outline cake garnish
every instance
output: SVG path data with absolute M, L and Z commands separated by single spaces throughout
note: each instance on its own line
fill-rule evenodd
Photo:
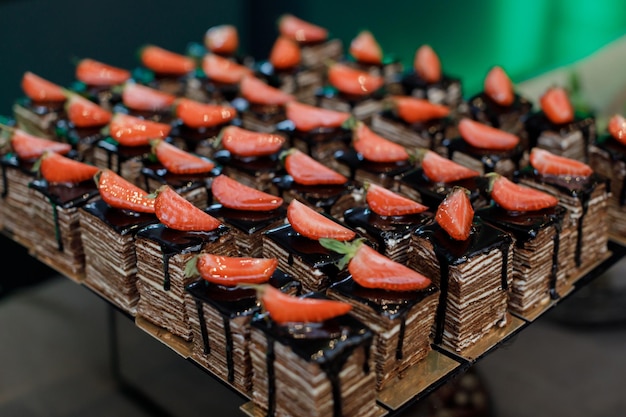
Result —
M 209 28 L 204 35 L 204 44 L 207 49 L 215 54 L 226 55 L 234 55 L 239 46 L 239 37 L 237 28 L 233 25 L 229 24 L 221 24 Z
M 626 120 L 623 116 L 619 114 L 614 114 L 609 120 L 608 127 L 608 131 L 612 136 L 614 138 L 622 144 L 626 144 Z
M 292 14 L 282 14 L 278 20 L 278 29 L 281 34 L 301 43 L 314 43 L 324 41 L 328 38 L 328 33 L 327 29 L 297 17 Z
M 284 152 L 281 156 L 286 170 L 296 183 L 303 185 L 338 185 L 345 184 L 348 180 L 345 176 L 321 163 L 309 155 L 295 148 L 289 150 Z
M 270 52 L 269 61 L 275 70 L 283 70 L 295 68 L 301 63 L 301 52 L 300 45 L 294 40 L 285 36 L 279 36 L 275 41 Z
M 237 110 L 233 107 L 229 105 L 206 103 L 200 102 L 192 99 L 181 97 L 176 100 L 174 104 L 176 116 L 187 126 L 192 128 L 213 127 L 226 123 L 234 119 L 237 115 Z
M 289 101 L 285 106 L 287 119 L 292 121 L 296 129 L 306 132 L 318 128 L 337 128 L 341 126 L 351 117 L 351 113 L 328 109 L 296 101 Z
M 122 84 L 128 80 L 131 76 L 130 71 L 89 58 L 84 58 L 79 60 L 76 66 L 75 73 L 76 79 L 88 85 L 95 86 L 113 86 Z
M 232 125 L 229 125 L 222 129 L 219 135 L 216 145 L 221 144 L 221 146 L 232 154 L 241 157 L 256 157 L 272 155 L 280 151 L 286 141 L 283 136 L 276 134 L 264 132 L 258 132 Z
M 262 284 L 268 282 L 278 265 L 278 260 L 274 258 L 241 257 L 217 255 L 209 253 L 202 253 L 191 258 L 187 263 L 185 267 L 185 275 L 188 277 L 199 276 L 205 280 L 212 283 L 228 287 L 234 287 L 241 284 Z
M 240 82 L 240 95 L 251 103 L 273 105 L 283 105 L 290 101 L 295 100 L 294 96 L 283 91 L 266 83 L 257 77 L 249 75 L 251 76 L 244 76 Z
M 109 123 L 112 117 L 112 113 L 97 104 L 78 94 L 68 92 L 68 97 L 65 104 L 65 108 L 68 118 L 75 127 L 96 127 L 103 126 Z
M 173 188 L 168 185 L 162 185 L 155 193 L 155 213 L 160 222 L 169 228 L 180 231 L 195 231 L 199 232 L 216 230 L 221 224 L 220 221 L 201 209 L 197 207 L 176 192 Z
M 403 146 L 383 137 L 372 130 L 362 121 L 357 121 L 353 129 L 353 133 L 352 144 L 355 150 L 365 159 L 374 162 L 398 162 L 408 160 L 410 156 L 408 152 Z
M 414 58 L 413 66 L 416 73 L 424 80 L 429 83 L 434 83 L 439 82 L 442 76 L 441 63 L 438 55 L 430 45 L 424 44 L 417 49 Z
M 138 83 L 129 81 L 123 86 L 122 93 L 122 100 L 124 105 L 131 109 L 141 111 L 165 111 L 170 109 L 176 98 L 176 96 Z
M 574 120 L 575 115 L 574 110 L 567 91 L 562 87 L 555 86 L 547 89 L 540 98 L 540 105 L 543 112 L 550 121 L 556 124 L 568 123 Z
M 509 106 L 514 102 L 515 94 L 513 84 L 507 73 L 506 73 L 502 67 L 498 66 L 493 66 L 490 70 L 484 80 L 484 91 L 493 101 L 502 106 Z
M 155 199 L 151 197 L 147 192 L 124 178 L 120 175 L 109 169 L 105 169 L 96 173 L 94 178 L 102 200 L 112 207 L 118 209 L 146 213 L 155 213 Z
M 365 183 L 366 195 L 366 201 L 370 209 L 375 213 L 382 216 L 401 216 L 421 213 L 427 210 L 428 207 L 406 197 L 373 183 Z
M 474 214 L 474 210 L 471 203 L 468 190 L 462 187 L 454 187 L 439 205 L 435 215 L 435 220 L 448 234 L 452 239 L 459 240 L 464 240 L 468 239 L 471 233 Z
M 382 64 L 383 52 L 381 47 L 371 31 L 367 30 L 362 30 L 352 40 L 349 47 L 349 54 L 358 62 L 366 64 Z
M 511 133 L 477 121 L 465 117 L 460 120 L 458 127 L 461 137 L 469 144 L 475 148 L 501 151 L 514 149 L 519 144 L 520 140 L 518 136 Z
M 26 96 L 32 100 L 38 102 L 62 102 L 66 100 L 66 95 L 64 90 L 61 86 L 46 79 L 32 72 L 28 71 L 23 74 L 21 82 L 21 87 Z
M 72 147 L 69 143 L 55 141 L 55 140 L 39 137 L 26 132 L 22 129 L 5 126 L 0 126 L 0 129 L 5 130 L 9 130 L 10 138 L 10 144 L 12 149 L 20 159 L 25 160 L 35 159 L 41 157 L 45 151 L 51 151 L 60 154 L 66 154 L 71 151 Z
M 201 65 L 203 71 L 208 78 L 213 81 L 229 84 L 236 84 L 245 76 L 253 74 L 251 69 L 232 60 L 214 53 L 206 53 L 202 59 Z
M 539 173 L 543 175 L 576 176 L 581 176 L 585 177 L 589 176 L 593 173 L 593 169 L 589 165 L 577 160 L 555 154 L 547 150 L 536 147 L 530 151 L 530 165 Z
M 161 139 L 151 140 L 152 150 L 159 162 L 170 172 L 174 174 L 196 174 L 209 173 L 215 167 L 215 163 L 208 159 L 199 156 L 179 148 Z
M 214 198 L 224 207 L 237 210 L 256 211 L 270 211 L 278 208 L 284 203 L 282 198 L 256 189 L 241 183 L 231 178 L 224 174 L 221 174 L 212 180 L 211 188 L 211 192 Z
M 434 103 L 426 99 L 409 96 L 394 95 L 385 100 L 385 105 L 400 118 L 407 123 L 412 123 L 423 122 L 446 117 L 450 114 L 450 107 L 443 105 Z
M 536 189 L 516 183 L 505 177 L 493 172 L 485 175 L 489 181 L 488 191 L 492 199 L 501 207 L 506 210 L 511 211 L 524 212 L 541 210 L 547 208 L 555 207 L 558 203 L 558 199 L 552 195 Z
M 384 80 L 381 76 L 375 75 L 365 71 L 354 68 L 339 62 L 334 62 L 329 65 L 327 73 L 328 82 L 339 91 L 343 93 L 358 96 L 365 96 L 373 93 L 384 85 Z
M 421 166 L 424 173 L 429 180 L 436 183 L 449 183 L 465 179 L 480 176 L 479 172 L 464 166 L 456 162 L 442 156 L 431 150 L 425 149 L 417 150 L 417 159 L 421 161 Z
M 162 123 L 153 121 L 122 113 L 115 113 L 111 121 L 108 126 L 108 134 L 122 146 L 148 146 L 151 139 L 163 139 L 169 135 L 171 128 L 169 124 Z
M 356 236 L 355 232 L 318 212 L 298 200 L 294 199 L 289 204 L 287 211 L 287 219 L 294 230 L 300 234 L 310 239 L 317 240 L 324 238 L 331 238 L 340 241 L 347 241 L 352 239 Z
M 139 49 L 139 57 L 142 64 L 147 68 L 158 74 L 169 75 L 185 75 L 195 70 L 196 64 L 193 58 L 166 49 L 155 45 L 146 45 Z
M 98 167 L 79 161 L 51 151 L 46 151 L 33 167 L 33 170 L 38 172 L 48 183 L 55 184 L 65 183 L 70 184 L 76 184 L 93 178 L 95 174 L 99 171 Z
M 363 287 L 381 289 L 391 291 L 412 291 L 424 289 L 431 284 L 431 280 L 420 273 L 378 252 L 368 245 L 364 243 L 363 239 L 358 239 L 352 242 L 342 242 L 332 239 L 320 239 L 320 244 L 328 249 L 344 255 L 337 266 L 342 270 L 346 264 L 353 280 Z

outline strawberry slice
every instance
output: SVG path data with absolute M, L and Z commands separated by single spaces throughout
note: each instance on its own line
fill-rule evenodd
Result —
M 380 76 L 374 75 L 368 72 L 353 68 L 343 63 L 335 62 L 329 66 L 327 75 L 329 83 L 339 91 L 343 93 L 358 96 L 365 96 L 373 93 L 384 85 L 384 79 Z
M 239 46 L 239 37 L 237 28 L 234 25 L 226 24 L 210 27 L 205 34 L 204 39 L 204 43 L 207 49 L 215 54 L 226 55 L 234 55 Z
M 76 67 L 75 74 L 76 79 L 88 85 L 95 86 L 113 86 L 122 84 L 128 80 L 131 76 L 130 71 L 120 68 L 89 58 L 84 58 L 79 61 Z
M 240 82 L 240 95 L 251 103 L 271 105 L 283 105 L 290 101 L 296 100 L 294 96 L 283 91 L 266 83 L 260 79 L 254 76 L 245 76 Z
M 209 253 L 203 253 L 193 257 L 187 264 L 185 268 L 185 274 L 188 276 L 194 276 L 199 275 L 205 280 L 214 284 L 230 287 L 234 287 L 241 284 L 262 284 L 268 282 L 278 265 L 278 260 L 274 258 L 237 257 L 216 255 Z
M 474 211 L 469 196 L 469 192 L 465 189 L 461 187 L 454 187 L 453 189 L 440 204 L 437 209 L 435 216 L 436 221 L 448 234 L 452 238 L 456 240 L 465 240 L 469 238 L 473 221 Z
M 140 49 L 139 56 L 141 63 L 147 68 L 158 74 L 177 76 L 185 75 L 195 70 L 196 66 L 195 61 L 189 57 L 163 48 L 155 45 L 146 45 Z
M 96 183 L 100 193 L 102 200 L 112 207 L 118 209 L 144 213 L 155 213 L 155 200 L 145 191 L 113 171 L 109 169 L 103 169 L 95 175 Z
M 376 184 L 368 183 L 366 186 L 366 201 L 370 209 L 374 212 L 382 216 L 399 216 L 422 213 L 428 209 L 428 207 Z
M 169 134 L 172 127 L 168 124 L 156 122 L 129 115 L 122 113 L 116 113 L 109 124 L 109 135 L 122 146 L 144 146 L 148 145 L 151 139 L 165 139 Z
M 335 300 L 295 296 L 284 293 L 268 284 L 264 284 L 256 288 L 258 297 L 265 311 L 267 311 L 272 320 L 279 324 L 293 323 L 322 322 L 348 313 L 353 308 L 350 304 L 341 301 Z
M 95 103 L 77 94 L 70 94 L 70 95 L 65 104 L 66 111 L 69 119 L 73 124 L 75 126 L 80 128 L 85 127 L 94 127 L 103 126 L 110 122 L 112 118 L 112 113 Z
M 141 111 L 148 111 L 155 112 L 168 110 L 173 104 L 176 98 L 174 95 L 140 84 L 133 82 L 126 82 L 123 88 L 122 95 L 123 104 L 130 109 Z
M 309 155 L 295 148 L 293 148 L 285 153 L 284 162 L 285 168 L 289 175 L 293 178 L 296 183 L 303 185 L 338 185 L 345 184 L 348 180 L 345 176 L 324 165 Z
M 315 106 L 296 101 L 291 101 L 285 104 L 286 113 L 286 117 L 293 122 L 296 129 L 305 132 L 318 128 L 338 128 L 350 118 L 351 114 L 347 112 L 338 111 Z
M 227 105 L 204 103 L 194 100 L 186 98 L 179 98 L 175 103 L 175 111 L 176 115 L 186 126 L 197 129 L 205 127 L 212 127 L 224 124 L 234 119 L 237 115 L 237 111 L 234 107 Z
M 302 44 L 311 43 L 316 43 L 324 41 L 328 38 L 328 31 L 324 28 L 320 26 L 304 20 L 291 14 L 283 14 L 278 20 L 278 29 L 281 34 L 297 41 Z
M 68 153 L 72 148 L 70 144 L 60 142 L 45 138 L 38 137 L 28 133 L 16 127 L 12 132 L 10 140 L 11 146 L 13 150 L 21 160 L 29 160 L 38 158 L 42 156 L 44 152 L 49 151 L 64 155 Z
M 54 152 L 46 151 L 39 160 L 37 167 L 41 176 L 51 184 L 64 183 L 69 183 L 76 184 L 93 178 L 95 174 L 99 171 L 98 167 L 76 160 L 72 159 L 60 154 Z
M 623 116 L 619 114 L 615 114 L 609 119 L 608 128 L 607 126 L 608 131 L 615 139 L 621 143 L 626 144 L 626 120 Z
M 287 211 L 287 219 L 294 230 L 303 236 L 313 240 L 318 240 L 321 238 L 330 238 L 342 241 L 352 240 L 356 236 L 355 232 L 327 217 L 299 201 L 295 199 L 289 203 Z
M 21 87 L 27 97 L 36 102 L 62 102 L 66 100 L 66 96 L 62 87 L 27 70 L 23 75 L 21 82 Z
M 349 50 L 350 55 L 358 62 L 365 64 L 381 65 L 383 57 L 382 48 L 372 33 L 367 30 L 361 30 L 358 34 L 350 43 Z
M 270 52 L 269 61 L 272 65 L 274 69 L 281 70 L 291 69 L 299 65 L 301 60 L 301 54 L 300 45 L 292 39 L 284 36 L 279 36 L 274 43 Z
M 251 69 L 232 60 L 213 53 L 204 54 L 201 65 L 204 73 L 209 79 L 217 82 L 229 84 L 235 84 L 241 81 L 244 76 L 252 75 L 253 73 Z
M 168 185 L 164 185 L 156 191 L 155 208 L 155 213 L 160 222 L 169 228 L 180 231 L 213 231 L 221 225 L 220 221 L 201 209 L 197 207 L 183 197 Z
M 221 174 L 214 179 L 211 186 L 211 191 L 214 198 L 224 207 L 237 210 L 256 211 L 269 211 L 277 209 L 283 204 L 283 199 L 279 197 L 256 189 L 243 184 L 223 174 Z
M 530 164 L 538 173 L 545 175 L 587 176 L 591 175 L 593 173 L 593 169 L 588 165 L 582 162 L 566 157 L 554 154 L 547 150 L 535 147 L 531 150 L 530 157 Z
M 279 151 L 283 146 L 286 140 L 283 136 L 270 133 L 253 131 L 233 125 L 229 125 L 222 130 L 219 136 L 223 148 L 227 150 L 232 154 L 241 157 L 256 157 L 273 155 Z
M 511 133 L 468 118 L 462 118 L 458 125 L 459 131 L 462 137 L 467 143 L 476 148 L 503 151 L 515 148 L 519 142 L 519 137 Z
M 398 116 L 403 120 L 408 123 L 426 122 L 434 119 L 438 119 L 446 117 L 450 114 L 450 108 L 447 106 L 433 103 L 426 99 L 418 98 L 410 96 L 402 96 L 396 95 L 390 97 L 388 101 Z
M 418 48 L 415 54 L 413 64 L 415 72 L 425 81 L 429 83 L 435 83 L 441 80 L 442 76 L 441 62 L 439 57 L 432 47 L 430 45 L 424 44 Z
M 519 212 L 534 211 L 556 206 L 559 203 L 557 198 L 542 191 L 526 186 L 515 183 L 507 178 L 496 173 L 490 173 L 485 175 L 489 180 L 488 192 L 490 193 L 491 197 L 498 205 L 506 210 Z
M 502 67 L 498 66 L 494 66 L 489 71 L 484 81 L 484 91 L 493 101 L 502 106 L 509 106 L 514 103 L 515 95 L 513 84 L 507 73 L 506 73 Z
M 421 156 L 421 164 L 423 171 L 427 178 L 436 183 L 449 183 L 460 180 L 479 176 L 480 173 L 442 156 L 431 150 L 426 150 Z
M 153 150 L 159 162 L 170 172 L 174 174 L 197 174 L 208 173 L 216 166 L 213 162 L 207 159 L 203 158 L 181 149 L 163 140 L 153 140 Z
M 409 155 L 407 151 L 404 147 L 381 136 L 373 131 L 364 123 L 359 121 L 353 131 L 353 139 L 352 141 L 354 149 L 366 159 L 370 161 L 383 163 L 404 161 L 409 159 Z
M 540 98 L 540 105 L 542 110 L 549 120 L 556 124 L 568 123 L 574 120 L 574 110 L 567 91 L 561 87 L 549 87 Z

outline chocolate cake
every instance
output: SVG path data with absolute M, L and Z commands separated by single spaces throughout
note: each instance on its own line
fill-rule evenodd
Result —
M 243 77 L 249 75 L 253 75 L 253 69 L 233 59 L 222 56 L 218 54 L 209 52 L 202 57 L 201 66 L 204 75 L 200 78 L 201 83 L 201 87 L 204 97 L 197 100 L 220 104 L 231 103 L 239 94 L 239 84 Z
M 80 94 L 109 111 L 117 104 L 121 101 L 120 90 L 123 84 L 131 78 L 131 72 L 125 69 L 91 58 L 84 58 L 78 61 L 75 70 L 75 77 L 76 81 L 71 85 L 71 90 Z
M 133 80 L 129 80 L 123 86 L 121 92 L 122 98 L 121 102 L 114 106 L 113 113 L 122 113 L 155 122 L 170 124 L 174 118 L 173 106 L 177 96 L 140 83 Z
M 191 57 L 153 44 L 149 44 L 141 47 L 138 53 L 140 64 L 139 68 L 135 69 L 133 77 L 143 84 L 163 92 L 176 96 L 186 96 L 189 90 L 193 88 L 194 72 L 196 68 L 196 61 Z
M 246 129 L 261 132 L 265 132 L 270 133 L 275 132 L 275 127 L 277 123 L 285 119 L 285 104 L 296 99 L 295 96 L 269 84 L 257 76 L 248 75 L 243 77 L 239 83 L 239 96 L 231 102 L 237 109 L 241 116 L 242 126 Z

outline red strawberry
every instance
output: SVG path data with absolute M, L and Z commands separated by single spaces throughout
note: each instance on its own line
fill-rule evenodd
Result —
M 435 83 L 439 81 L 442 76 L 441 63 L 439 57 L 430 45 L 423 45 L 417 49 L 414 59 L 414 70 L 422 79 L 429 83 Z
M 268 284 L 263 284 L 256 289 L 260 300 L 264 308 L 269 314 L 272 320 L 279 324 L 284 324 L 292 322 L 296 323 L 315 322 L 320 322 L 334 318 L 348 313 L 352 309 L 351 305 L 345 302 L 334 300 L 309 297 L 300 297 L 291 295 L 284 293 Z
M 301 60 L 301 54 L 300 45 L 292 39 L 284 36 L 279 36 L 274 43 L 270 52 L 269 61 L 272 65 L 274 69 L 281 70 L 290 69 L 299 65 Z
M 100 170 L 96 167 L 77 160 L 72 159 L 54 152 L 47 151 L 42 156 L 39 161 L 38 169 L 42 177 L 50 183 L 72 183 L 76 184 L 93 178 L 95 174 Z
M 610 119 L 608 125 L 608 130 L 611 135 L 617 140 L 621 143 L 626 144 L 626 120 L 623 116 L 619 114 L 614 114 Z
M 71 149 L 71 145 L 67 143 L 63 143 L 45 138 L 37 137 L 18 128 L 13 130 L 10 140 L 13 151 L 17 154 L 20 159 L 25 160 L 35 159 L 41 157 L 45 151 L 55 152 L 59 154 L 67 154 Z
M 593 172 L 592 168 L 588 165 L 582 162 L 566 157 L 554 154 L 544 149 L 538 148 L 532 148 L 530 155 L 530 164 L 538 173 L 545 175 L 587 176 L 591 175 Z
M 252 103 L 274 105 L 283 105 L 290 101 L 296 100 L 294 96 L 283 91 L 266 83 L 260 79 L 254 76 L 245 76 L 240 82 L 240 93 L 245 99 Z
M 330 238 L 342 241 L 352 240 L 356 236 L 355 232 L 338 223 L 297 200 L 293 199 L 289 204 L 287 211 L 287 219 L 295 231 L 304 236 L 310 239 L 317 240 L 321 238 Z
M 71 94 L 67 100 L 65 105 L 67 114 L 70 121 L 77 127 L 94 127 L 103 126 L 110 122 L 112 117 L 112 113 L 95 103 L 77 94 Z
M 214 179 L 211 186 L 211 191 L 214 198 L 223 206 L 231 209 L 251 211 L 268 211 L 275 210 L 283 204 L 283 199 L 277 196 L 272 195 L 243 184 L 223 174 L 221 174 Z
M 151 139 L 163 139 L 168 136 L 172 126 L 168 124 L 156 122 L 129 115 L 122 113 L 116 113 L 113 117 L 109 125 L 109 135 L 122 146 L 143 146 L 148 145 Z
M 566 90 L 561 87 L 551 87 L 546 90 L 540 98 L 540 105 L 542 110 L 549 120 L 557 124 L 569 123 L 574 120 L 574 110 Z
M 174 95 L 140 84 L 133 82 L 127 82 L 124 86 L 122 93 L 122 100 L 124 105 L 130 109 L 141 111 L 161 111 L 168 110 L 173 104 L 176 98 Z
M 36 102 L 62 102 L 66 100 L 66 96 L 62 87 L 27 70 L 23 75 L 21 82 L 21 87 L 27 97 Z
M 234 257 L 217 255 L 209 253 L 202 253 L 193 257 L 186 265 L 185 272 L 187 276 L 199 275 L 206 281 L 223 286 L 232 287 L 242 284 L 260 284 L 268 282 L 278 265 L 278 259 L 272 258 Z
M 349 51 L 350 55 L 358 62 L 366 64 L 374 64 L 378 65 L 382 63 L 383 53 L 381 46 L 371 32 L 367 30 L 363 30 L 354 38 L 353 38 L 350 44 Z
M 409 155 L 404 147 L 385 138 L 372 131 L 364 122 L 358 122 L 353 132 L 353 138 L 352 142 L 355 150 L 367 160 L 375 162 L 394 162 L 409 160 Z
M 329 83 L 339 91 L 343 93 L 359 96 L 365 96 L 373 93 L 384 85 L 384 79 L 380 76 L 374 75 L 365 71 L 353 68 L 345 64 L 336 62 L 330 65 L 327 74 Z
M 509 150 L 515 148 L 519 142 L 519 137 L 513 134 L 480 122 L 467 118 L 462 118 L 458 125 L 459 131 L 463 139 L 469 144 L 474 147 L 482 149 L 499 150 Z
M 208 29 L 204 37 L 204 43 L 207 49 L 215 54 L 226 55 L 234 55 L 239 46 L 239 41 L 238 30 L 234 25 L 224 24 L 215 26 Z
M 289 101 L 285 106 L 287 119 L 291 120 L 298 130 L 306 132 L 318 128 L 335 128 L 339 127 L 350 118 L 351 114 L 347 112 L 338 111 L 315 106 L 296 101 Z
M 371 183 L 366 185 L 367 190 L 366 195 L 366 201 L 370 209 L 374 212 L 382 216 L 400 216 L 420 213 L 426 211 L 428 207 L 376 184 Z
M 484 81 L 484 91 L 493 101 L 502 106 L 510 106 L 513 102 L 515 98 L 515 94 L 513 84 L 507 73 L 499 66 L 494 66 L 488 73 Z
M 450 114 L 450 110 L 448 106 L 433 103 L 427 100 L 410 96 L 396 96 L 398 95 L 390 97 L 389 101 L 392 107 L 398 116 L 407 123 L 423 122 L 446 117 Z
M 103 169 L 95 175 L 96 181 L 102 200 L 112 207 L 118 209 L 146 213 L 155 213 L 155 199 L 149 196 L 147 192 L 127 180 L 110 169 Z
M 207 159 L 203 158 L 181 149 L 163 140 L 159 139 L 153 141 L 153 151 L 161 164 L 170 172 L 174 174 L 200 174 L 209 172 L 216 166 L 213 162 Z
M 423 289 L 431 285 L 431 280 L 418 272 L 381 254 L 366 244 L 360 238 L 353 242 L 341 242 L 331 239 L 320 239 L 320 244 L 329 249 L 345 255 L 339 265 L 342 269 L 346 263 L 353 280 L 362 287 L 381 289 L 389 291 L 414 291 Z
M 558 199 L 555 197 L 542 191 L 526 186 L 515 183 L 507 178 L 495 173 L 485 174 L 490 181 L 489 190 L 491 197 L 498 205 L 506 210 L 522 212 L 540 210 L 546 208 L 553 207 L 558 204 Z
M 201 209 L 195 206 L 179 194 L 167 184 L 157 190 L 155 202 L 155 212 L 158 219 L 166 226 L 172 229 L 182 231 L 211 231 L 217 228 L 221 225 L 220 221 Z
M 237 111 L 234 107 L 227 105 L 204 103 L 194 100 L 186 98 L 179 98 L 175 104 L 175 109 L 176 115 L 186 126 L 198 129 L 198 128 L 219 126 L 232 120 L 237 116 Z
M 253 73 L 251 69 L 232 60 L 213 53 L 207 53 L 202 60 L 202 69 L 206 76 L 211 80 L 222 83 L 233 84 L 240 82 L 243 77 L 248 75 L 252 75 Z
M 447 232 L 450 237 L 456 240 L 466 240 L 470 235 L 474 215 L 474 211 L 468 195 L 468 191 L 461 187 L 455 187 L 438 206 L 435 217 L 436 222 Z
M 194 71 L 196 65 L 194 60 L 187 56 L 153 45 L 148 45 L 141 48 L 139 52 L 139 56 L 141 61 L 144 66 L 158 74 L 171 75 L 177 75 L 181 76 Z
M 262 132 L 258 132 L 232 125 L 223 128 L 220 134 L 220 139 L 223 148 L 227 150 L 232 154 L 241 157 L 255 157 L 271 155 L 277 153 L 283 146 L 286 140 L 283 136 L 275 134 Z
M 286 170 L 296 183 L 303 185 L 338 185 L 345 184 L 348 180 L 346 177 L 321 163 L 307 154 L 297 149 L 293 148 L 286 152 L 284 163 Z
M 278 21 L 278 29 L 281 34 L 297 41 L 300 43 L 315 43 L 325 41 L 328 37 L 328 31 L 324 28 L 299 18 L 291 14 L 283 14 Z
M 436 183 L 449 183 L 460 180 L 479 176 L 480 173 L 455 162 L 438 154 L 435 151 L 427 150 L 421 155 L 421 164 L 423 171 L 427 178 Z
M 88 85 L 97 86 L 111 86 L 123 84 L 125 82 L 130 78 L 131 74 L 128 70 L 120 68 L 89 58 L 86 58 L 79 61 L 75 71 L 76 79 Z

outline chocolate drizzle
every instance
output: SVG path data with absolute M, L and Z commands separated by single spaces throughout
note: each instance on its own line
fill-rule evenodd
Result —
M 223 220 L 227 224 L 249 235 L 256 233 L 279 221 L 285 219 L 286 213 L 286 208 L 282 206 L 274 210 L 268 211 L 259 211 L 239 210 L 227 208 L 219 204 L 212 204 L 206 211 L 213 216 Z
M 605 151 L 609 156 L 612 162 L 621 162 L 622 164 L 626 164 L 626 146 L 618 141 L 610 134 L 606 134 L 601 136 L 594 145 Z M 626 205 L 626 174 L 622 180 L 621 187 L 618 196 L 619 205 L 622 206 Z M 615 192 L 614 187 L 611 186 L 613 192 Z
M 277 130 L 286 134 L 290 147 L 294 147 L 299 140 L 306 145 L 306 154 L 313 155 L 316 148 L 328 143 L 334 142 L 343 147 L 348 147 L 352 139 L 352 130 L 341 127 L 331 128 L 322 127 L 313 129 L 309 131 L 302 131 L 297 129 L 291 120 L 284 120 L 276 125 Z
M 468 155 L 481 162 L 484 173 L 495 172 L 498 162 L 506 160 L 510 160 L 514 165 L 516 169 L 520 169 L 521 165 L 521 161 L 524 154 L 524 147 L 521 142 L 513 149 L 504 151 L 498 150 L 482 149 L 472 146 L 461 137 L 450 139 L 444 140 L 444 145 L 448 151 L 448 159 L 454 159 L 454 153 L 459 152 Z
M 503 106 L 496 102 L 488 95 L 484 92 L 480 92 L 468 101 L 470 111 L 474 119 L 479 120 L 483 119 L 490 125 L 497 128 L 503 128 L 501 124 L 504 118 L 512 114 L 516 114 L 518 119 L 523 122 L 532 110 L 533 104 L 527 99 L 516 93 L 515 92 L 513 104 L 507 106 Z
M 267 156 L 251 157 L 240 157 L 233 154 L 227 150 L 223 149 L 216 152 L 213 157 L 216 162 L 221 165 L 230 167 L 255 177 L 261 173 L 273 173 L 281 171 L 282 167 L 277 154 Z
M 289 175 L 282 176 L 278 176 L 272 179 L 272 184 L 278 188 L 281 197 L 284 199 L 287 192 L 294 192 L 316 207 L 323 209 L 326 214 L 330 214 L 331 210 L 341 197 L 353 191 L 356 186 L 350 182 L 343 184 L 302 185 L 298 183 Z
M 369 173 L 383 177 L 392 178 L 410 170 L 413 166 L 409 159 L 395 162 L 375 162 L 366 160 L 364 157 L 353 149 L 347 150 L 339 150 L 335 152 L 334 156 L 337 161 L 350 169 L 350 179 L 354 180 L 358 170 L 363 170 Z
M 595 140 L 596 134 L 595 118 L 591 116 L 585 116 L 577 114 L 572 122 L 561 124 L 555 124 L 548 119 L 542 111 L 538 111 L 528 117 L 525 123 L 526 132 L 528 132 L 529 150 L 536 146 L 539 138 L 543 132 L 550 131 L 557 133 L 561 136 L 565 136 L 577 131 L 582 133 L 584 156 L 588 157 L 588 145 Z
M 210 192 L 209 192 L 212 181 L 214 177 L 220 175 L 222 169 L 218 166 L 214 167 L 210 172 L 195 174 L 175 174 L 170 172 L 161 163 L 151 163 L 145 159 L 141 172 L 144 177 L 144 189 L 150 190 L 150 179 L 163 184 L 168 184 L 179 193 L 183 193 L 203 187 L 207 189 L 207 194 L 208 198 L 207 205 L 211 203 Z M 209 159 L 202 157 L 204 159 Z
M 118 234 L 123 236 L 133 233 L 145 226 L 158 222 L 156 215 L 147 213 L 143 213 L 126 210 L 117 209 L 112 207 L 102 200 L 98 199 L 83 206 L 81 209 L 96 217 L 111 228 Z

